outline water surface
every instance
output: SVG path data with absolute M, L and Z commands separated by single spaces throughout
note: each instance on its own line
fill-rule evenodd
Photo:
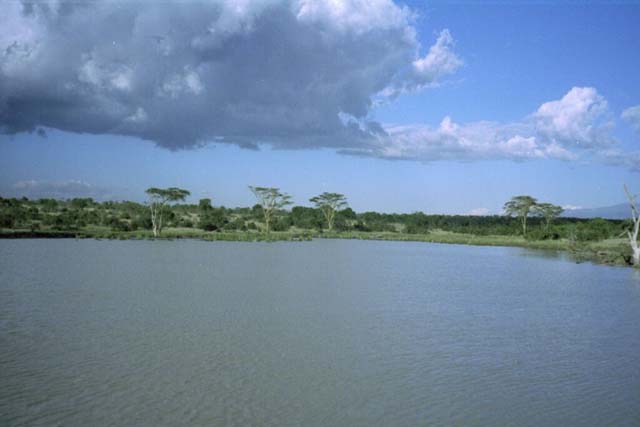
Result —
M 450 425 L 469 426 L 640 426 L 640 278 L 630 269 L 578 264 L 517 249 L 397 242 L 322 240 L 310 242 L 250 243 L 182 241 L 1 240 L 0 245 L 0 425 L 63 426 L 169 426 L 182 425 L 223 426 L 269 425 L 384 426 Z

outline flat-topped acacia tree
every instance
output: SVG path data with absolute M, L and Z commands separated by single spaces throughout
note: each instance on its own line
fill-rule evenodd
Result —
M 337 211 L 343 209 L 348 205 L 346 197 L 344 195 L 337 193 L 329 193 L 325 192 L 310 199 L 310 202 L 314 203 L 316 207 L 321 210 L 327 222 L 328 231 L 332 231 L 335 217 Z
M 545 219 L 545 232 L 549 227 L 551 222 L 555 219 L 561 215 L 564 210 L 562 207 L 548 203 L 539 203 L 532 206 L 532 213 Z
M 255 196 L 262 208 L 265 224 L 265 233 L 269 235 L 271 222 L 274 214 L 279 210 L 292 203 L 290 200 L 291 196 L 285 193 L 281 193 L 279 188 L 271 187 L 261 187 L 249 186 L 249 188 Z
M 527 225 L 527 218 L 532 208 L 537 204 L 537 200 L 530 196 L 524 195 L 519 196 L 514 196 L 510 201 L 506 202 L 503 208 L 506 215 L 511 216 L 518 216 L 520 219 L 524 236 L 526 235 Z
M 162 231 L 163 225 L 163 216 L 165 207 L 171 203 L 179 201 L 184 201 L 186 197 L 190 195 L 190 191 L 174 187 L 164 189 L 152 187 L 145 190 L 150 199 L 149 204 L 151 215 L 152 228 L 154 237 L 159 237 Z
M 639 194 L 631 194 L 626 185 L 624 187 L 630 206 L 632 214 L 632 226 L 631 230 L 627 230 L 627 234 L 632 251 L 632 262 L 635 267 L 640 267 L 640 249 L 638 245 L 638 236 L 640 228 L 640 214 L 636 200 Z

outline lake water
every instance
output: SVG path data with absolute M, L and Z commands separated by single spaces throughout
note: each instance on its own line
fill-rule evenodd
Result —
M 321 240 L 310 242 L 252 243 L 176 241 L 0 240 L 0 426 L 179 426 L 288 426 L 640 426 L 640 277 L 630 269 L 580 264 L 519 249 L 398 242 Z

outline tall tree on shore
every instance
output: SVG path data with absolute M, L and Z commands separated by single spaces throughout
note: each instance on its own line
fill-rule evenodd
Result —
M 637 198 L 640 194 L 631 194 L 626 185 L 624 187 L 630 206 L 632 214 L 632 226 L 631 230 L 627 230 L 627 233 L 632 251 L 632 262 L 635 267 L 640 267 L 640 249 L 638 245 L 638 236 L 640 228 L 640 214 L 637 202 Z
M 252 192 L 261 206 L 262 208 L 265 224 L 265 232 L 269 235 L 273 215 L 279 210 L 292 203 L 290 200 L 291 196 L 285 193 L 280 192 L 279 188 L 269 187 L 259 187 L 249 186 L 249 188 Z
M 345 196 L 338 193 L 329 193 L 325 192 L 310 199 L 310 202 L 314 203 L 316 207 L 321 210 L 327 222 L 328 227 L 328 231 L 332 231 L 336 212 L 341 209 L 344 209 L 348 204 Z
M 163 216 L 166 206 L 173 202 L 184 201 L 186 197 L 190 195 L 190 192 L 186 190 L 174 187 L 164 189 L 152 187 L 145 190 L 149 197 L 149 206 L 151 214 L 152 229 L 153 231 L 154 237 L 159 237 L 162 231 L 163 225 Z
M 550 223 L 555 219 L 561 215 L 564 210 L 562 207 L 548 203 L 539 203 L 532 206 L 532 213 L 537 216 L 544 218 L 545 222 L 545 231 L 548 230 Z
M 527 224 L 527 218 L 532 208 L 537 204 L 537 200 L 530 196 L 524 195 L 519 196 L 514 196 L 510 201 L 506 202 L 503 208 L 506 215 L 511 216 L 518 216 L 521 222 L 523 234 L 523 236 L 526 236 Z

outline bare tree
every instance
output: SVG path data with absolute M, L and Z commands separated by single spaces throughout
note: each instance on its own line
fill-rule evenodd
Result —
M 632 255 L 633 265 L 636 267 L 640 267 L 640 249 L 638 245 L 638 237 L 640 226 L 640 215 L 638 207 L 636 200 L 639 194 L 631 194 L 626 185 L 624 187 L 630 206 L 632 213 L 632 220 L 633 222 L 631 230 L 627 230 L 627 233 L 632 251 Z
M 249 188 L 255 196 L 262 207 L 264 217 L 266 234 L 269 234 L 271 223 L 274 213 L 288 205 L 292 203 L 290 195 L 280 192 L 279 188 L 267 187 L 259 187 L 249 186 Z
M 314 203 L 316 207 L 321 210 L 327 222 L 328 230 L 332 232 L 336 212 L 341 209 L 345 208 L 347 205 L 347 201 L 344 195 L 337 193 L 329 193 L 325 192 L 310 199 L 310 202 Z
M 525 195 L 520 196 L 515 196 L 509 201 L 504 205 L 503 209 L 506 215 L 512 216 L 513 215 L 520 217 L 523 232 L 523 236 L 526 235 L 527 225 L 527 218 L 529 213 L 533 206 L 537 205 L 537 201 L 535 198 Z
M 538 203 L 532 207 L 532 213 L 545 219 L 545 231 L 548 230 L 551 221 L 561 215 L 564 210 L 562 207 L 548 203 Z
M 151 215 L 152 226 L 154 237 L 158 237 L 161 233 L 163 226 L 163 216 L 165 208 L 169 203 L 180 201 L 184 201 L 186 197 L 190 195 L 190 192 L 186 190 L 174 187 L 164 189 L 152 187 L 146 190 L 146 192 L 149 196 L 150 199 L 149 204 Z

